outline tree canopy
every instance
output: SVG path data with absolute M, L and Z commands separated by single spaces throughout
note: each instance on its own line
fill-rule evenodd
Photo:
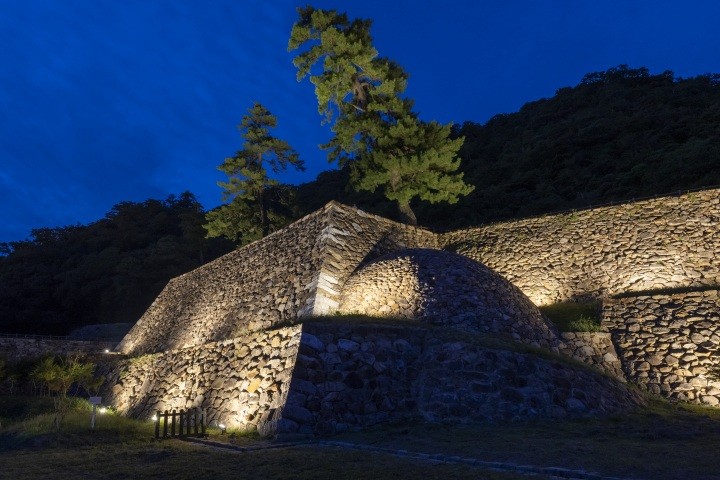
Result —
M 230 202 L 208 213 L 205 227 L 210 238 L 222 236 L 242 245 L 246 244 L 263 237 L 287 224 L 291 217 L 289 206 L 290 189 L 268 176 L 268 167 L 275 173 L 286 170 L 289 165 L 299 170 L 304 170 L 304 164 L 288 143 L 272 136 L 269 130 L 277 126 L 277 119 L 262 104 L 255 102 L 238 126 L 241 136 L 244 140 L 243 147 L 232 157 L 227 158 L 218 168 L 228 176 L 228 182 L 218 182 L 223 191 L 223 199 Z
M 184 192 L 178 196 L 172 195 L 165 200 L 149 200 L 142 202 L 122 202 L 114 206 L 104 218 L 87 225 L 34 229 L 29 240 L 5 244 L 6 255 L 0 257 L 0 332 L 67 335 L 74 327 L 92 324 L 134 322 L 139 318 L 170 279 L 232 250 L 232 243 L 222 239 L 206 239 L 202 224 L 204 220 L 204 210 L 192 193 Z
M 396 62 L 379 56 L 370 34 L 371 21 L 363 19 L 349 20 L 346 14 L 331 10 L 321 10 L 309 6 L 298 10 L 299 18 L 292 29 L 288 46 L 289 51 L 300 50 L 293 62 L 298 69 L 298 81 L 308 76 L 315 89 L 319 112 L 327 123 L 332 123 L 333 138 L 322 147 L 328 151 L 329 159 L 351 169 L 351 185 L 356 189 L 373 192 L 380 187 L 387 199 L 397 202 L 402 220 L 416 225 L 416 218 L 410 204 L 415 197 L 431 203 L 442 202 L 455 203 L 462 196 L 471 192 L 473 187 L 462 182 L 462 173 L 456 173 L 460 164 L 457 153 L 463 142 L 462 138 L 450 139 L 451 126 L 421 121 L 412 109 L 414 103 L 404 96 L 408 75 Z

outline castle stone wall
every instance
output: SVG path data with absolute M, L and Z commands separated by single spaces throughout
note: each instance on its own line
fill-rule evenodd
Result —
M 610 333 L 600 332 L 561 332 L 561 338 L 562 342 L 559 348 L 560 353 L 590 365 L 594 366 L 619 379 L 625 382 L 625 377 L 622 369 L 622 365 L 612 341 Z
M 517 341 L 550 348 L 557 347 L 558 341 L 554 328 L 518 288 L 488 268 L 466 257 L 449 252 L 427 249 L 407 249 L 394 252 L 376 259 L 362 267 L 352 276 L 343 289 L 339 311 L 381 317 L 403 317 L 437 325 L 450 326 L 464 330 L 508 335 Z
M 331 324 L 305 323 L 290 391 L 277 432 L 283 433 L 331 433 L 374 424 L 391 419 L 419 416 L 435 421 L 456 421 L 460 422 L 537 417 L 559 417 L 620 411 L 642 404 L 641 396 L 623 384 L 599 373 L 554 359 L 476 344 L 466 333 L 450 340 L 434 328 L 398 326 Z
M 670 287 L 716 285 L 720 283 L 720 190 L 715 189 L 673 197 L 667 197 L 565 214 L 533 218 L 448 233 L 441 237 L 442 247 L 470 257 L 498 272 L 517 286 L 538 306 L 585 295 L 595 296 Z
M 708 377 L 708 368 L 720 365 L 720 296 L 717 290 L 681 294 L 631 297 L 607 301 L 604 305 L 602 323 L 611 333 L 626 374 L 627 378 L 655 393 L 674 399 L 720 406 L 720 382 Z
M 436 236 L 422 229 L 402 225 L 332 201 L 324 208 L 281 230 L 192 271 L 171 280 L 155 301 L 119 345 L 119 352 L 132 355 L 164 351 L 231 338 L 253 331 L 269 328 L 275 325 L 296 321 L 298 317 L 335 312 L 339 294 L 345 281 L 361 262 L 396 248 L 436 245 Z
M 319 276 L 313 314 L 321 314 L 334 313 L 339 307 L 342 291 L 351 274 L 363 265 L 387 253 L 408 248 L 438 248 L 438 239 L 435 234 L 423 229 L 394 222 L 362 211 L 358 209 L 332 202 L 333 210 L 327 226 L 323 233 L 324 259 Z
M 225 423 L 229 428 L 263 429 L 266 424 L 272 424 L 285 402 L 300 337 L 300 325 L 244 335 L 227 340 L 137 357 L 120 361 L 108 376 L 106 384 L 108 400 L 122 413 L 138 418 L 149 418 L 158 410 L 206 408 L 209 422 Z
M 133 355 L 169 350 L 237 337 L 248 332 L 295 320 L 301 311 L 312 311 L 317 275 L 322 262 L 322 232 L 326 225 L 329 212 L 326 207 L 273 234 L 215 260 L 201 267 L 171 280 L 154 302 L 119 345 L 121 353 Z

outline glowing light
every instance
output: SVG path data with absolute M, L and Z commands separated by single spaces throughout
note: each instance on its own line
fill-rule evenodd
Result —
M 106 354 L 110 353 L 110 350 L 108 349 L 104 349 L 104 353 Z
M 227 428 L 225 424 L 220 423 L 218 426 L 221 430 L 221 434 L 225 434 Z
M 107 413 L 107 409 L 106 407 L 102 407 L 97 411 L 101 414 L 103 414 Z
M 157 415 L 153 415 L 151 418 L 151 419 L 153 422 L 157 422 L 158 418 Z

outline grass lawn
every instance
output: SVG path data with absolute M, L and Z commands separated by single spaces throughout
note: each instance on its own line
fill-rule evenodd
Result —
M 355 432 L 343 435 L 342 440 L 431 453 L 444 453 L 488 460 L 549 467 L 554 466 L 600 473 L 604 475 L 661 480 L 701 480 L 720 479 L 720 409 L 685 404 L 673 405 L 659 399 L 651 399 L 649 407 L 637 412 L 607 417 L 566 420 L 544 420 L 482 425 L 445 427 L 417 422 L 376 427 L 362 432 Z
M 463 464 L 440 463 L 373 452 L 306 445 L 246 452 L 237 452 L 199 446 L 174 440 L 156 441 L 152 439 L 152 425 L 115 416 L 99 417 L 97 431 L 88 431 L 88 410 L 81 405 L 70 416 L 62 433 L 52 432 L 52 415 L 36 413 L 43 408 L 29 400 L 21 402 L 0 398 L 0 412 L 8 412 L 8 404 L 26 403 L 27 419 L 6 416 L 0 434 L 0 477 L 16 480 L 89 478 L 94 479 L 154 478 L 275 479 L 476 479 L 509 480 L 535 478 L 512 472 L 494 472 Z M 422 453 L 454 455 L 482 460 L 549 467 L 561 467 L 627 478 L 668 480 L 686 479 L 699 480 L 720 479 L 720 410 L 686 405 L 672 405 L 660 400 L 652 400 L 649 407 L 634 413 L 596 419 L 546 420 L 466 426 L 423 423 L 419 421 L 381 425 L 361 432 L 352 432 L 327 439 Z M 251 436 L 236 439 L 242 445 L 265 446 L 270 442 Z M 213 439 L 229 440 L 213 431 Z

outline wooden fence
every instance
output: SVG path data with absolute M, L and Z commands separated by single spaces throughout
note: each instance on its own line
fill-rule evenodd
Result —
M 205 436 L 206 424 L 206 409 L 195 408 L 186 410 L 182 409 L 178 412 L 173 409 L 170 413 L 167 409 L 163 412 L 157 411 L 155 418 L 155 438 L 181 437 L 190 436 Z

